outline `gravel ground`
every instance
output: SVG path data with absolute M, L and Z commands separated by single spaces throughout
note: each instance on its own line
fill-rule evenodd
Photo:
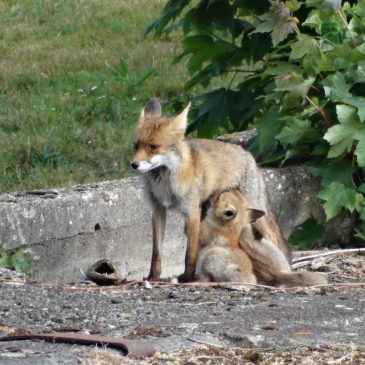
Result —
M 22 282 L 21 278 L 0 282 L 0 335 L 47 331 L 70 331 L 146 340 L 154 345 L 157 351 L 153 358 L 138 361 L 125 358 L 116 350 L 86 346 L 50 343 L 42 341 L 17 341 L 0 343 L 0 365 L 50 364 L 183 364 L 187 365 L 200 364 L 365 364 L 365 257 L 358 255 L 340 255 L 316 260 L 306 264 L 306 268 L 326 272 L 333 285 L 321 288 L 301 288 L 286 290 L 255 288 L 249 292 L 241 291 L 236 287 L 217 287 L 179 286 L 166 283 L 152 286 L 139 283 L 109 288 L 85 284 L 58 286 L 36 283 Z

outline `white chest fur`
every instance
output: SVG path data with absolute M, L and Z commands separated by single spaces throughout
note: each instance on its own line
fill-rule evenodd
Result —
M 165 167 L 161 167 L 150 172 L 145 176 L 145 180 L 147 191 L 149 192 L 151 199 L 164 207 L 168 209 L 177 209 L 183 213 L 188 213 L 190 206 L 187 196 L 187 192 L 177 180 L 177 177 L 175 173 L 169 169 Z

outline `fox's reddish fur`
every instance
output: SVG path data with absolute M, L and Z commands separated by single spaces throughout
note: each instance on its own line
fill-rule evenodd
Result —
M 240 282 L 248 284 L 253 284 L 257 283 L 274 286 L 282 286 L 287 287 L 309 285 L 317 285 L 326 284 L 327 280 L 322 274 L 306 271 L 292 272 L 288 259 L 278 246 L 268 239 L 255 237 L 252 223 L 264 213 L 250 208 L 249 204 L 242 193 L 236 189 L 215 194 L 211 198 L 206 217 L 201 224 L 200 239 L 201 245 L 197 265 L 197 279 L 201 281 L 215 281 Z
M 161 116 L 161 108 L 158 101 L 152 99 L 142 111 L 134 139 L 134 153 L 131 165 L 134 170 L 143 173 L 145 188 L 153 207 L 152 225 L 153 229 L 153 249 L 149 279 L 159 279 L 161 272 L 161 251 L 165 228 L 167 209 L 178 209 L 185 217 L 186 224 L 187 244 L 184 274 L 180 277 L 180 281 L 191 281 L 194 277 L 199 246 L 199 232 L 201 213 L 201 204 L 209 198 L 214 192 L 236 187 L 243 192 L 253 207 L 266 212 L 264 216 L 257 221 L 257 228 L 263 236 L 272 239 L 289 258 L 289 249 L 282 237 L 279 229 L 271 212 L 263 179 L 251 154 L 237 145 L 216 141 L 200 139 L 187 140 L 184 136 L 187 126 L 187 116 L 190 104 L 177 116 L 167 117 Z
M 259 218 L 264 215 L 263 211 L 248 208 L 248 202 L 238 190 L 230 190 L 213 194 L 206 204 L 206 212 L 200 227 L 200 249 L 197 262 L 196 277 L 197 281 L 210 282 L 240 282 L 248 284 L 253 284 L 257 283 L 257 279 L 253 272 L 253 267 L 250 258 L 245 251 L 241 249 L 239 242 L 242 230 L 247 225 L 254 222 Z

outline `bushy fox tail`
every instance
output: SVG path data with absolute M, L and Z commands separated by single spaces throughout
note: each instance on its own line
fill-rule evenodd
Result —
M 293 272 L 291 270 L 290 264 L 284 253 L 270 240 L 262 237 L 261 240 L 255 240 L 251 227 L 246 227 L 241 234 L 239 243 L 241 248 L 248 254 L 252 262 L 253 270 L 260 283 L 273 286 L 284 287 L 306 286 L 321 285 L 327 284 L 327 279 L 323 274 L 305 271 Z
M 270 284 L 274 286 L 288 287 L 305 286 L 324 285 L 328 283 L 327 278 L 322 274 L 314 272 L 302 271 L 297 272 L 281 273 L 273 276 L 272 281 Z

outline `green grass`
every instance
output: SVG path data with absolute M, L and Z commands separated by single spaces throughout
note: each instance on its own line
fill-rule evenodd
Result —
M 168 99 L 180 94 L 188 76 L 183 62 L 171 69 L 171 61 L 179 51 L 179 43 L 175 35 L 163 39 L 143 38 L 143 30 L 161 11 L 165 1 L 149 0 L 29 0 L 17 1 L 4 0 L 0 4 L 0 192 L 63 186 L 126 177 L 129 173 L 130 148 L 133 129 L 141 109 L 150 95 Z

